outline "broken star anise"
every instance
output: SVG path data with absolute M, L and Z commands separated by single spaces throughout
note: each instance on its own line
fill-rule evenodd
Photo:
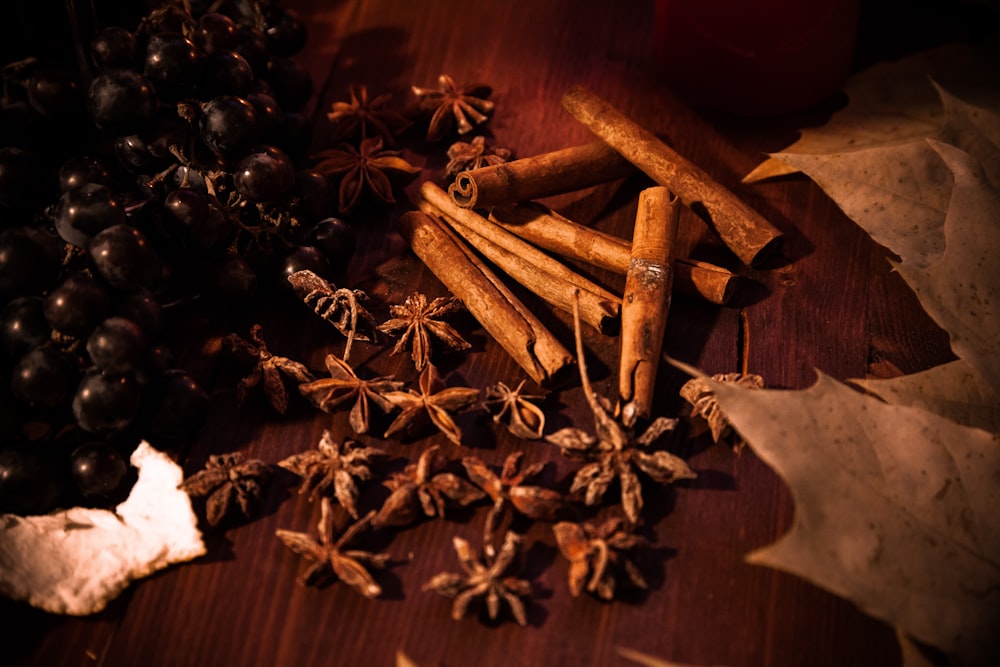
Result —
M 346 440 L 342 443 L 336 443 L 329 430 L 324 430 L 316 449 L 309 450 L 286 458 L 279 462 L 279 466 L 292 472 L 302 478 L 299 494 L 310 493 L 310 502 L 319 497 L 335 496 L 342 507 L 352 516 L 358 518 L 357 501 L 359 491 L 356 480 L 367 481 L 372 477 L 369 468 L 371 458 L 386 455 L 383 450 L 366 446 L 354 440 Z
M 469 84 L 458 86 L 449 75 L 443 74 L 439 76 L 437 88 L 411 87 L 416 96 L 419 110 L 432 113 L 426 137 L 427 142 L 435 142 L 444 139 L 456 127 L 459 134 L 467 134 L 473 127 L 486 121 L 493 110 L 495 104 L 486 98 L 492 93 L 491 87 L 483 84 Z
M 647 589 L 647 584 L 639 569 L 628 557 L 631 551 L 650 546 L 647 539 L 631 531 L 631 525 L 621 517 L 613 517 L 597 522 L 586 522 L 582 523 L 560 522 L 553 526 L 553 532 L 560 552 L 570 563 L 568 581 L 571 594 L 578 597 L 583 589 L 605 600 L 613 599 L 619 580 L 640 589 Z
M 735 434 L 727 417 L 721 409 L 714 392 L 705 378 L 696 377 L 687 381 L 680 389 L 680 396 L 693 406 L 689 416 L 703 421 L 709 429 L 714 442 L 718 443 L 724 439 L 729 441 L 731 447 L 738 455 L 746 444 L 742 438 Z M 737 373 L 714 374 L 711 379 L 719 382 L 735 384 L 741 387 L 753 389 L 760 389 L 764 387 L 764 380 L 760 375 Z
M 375 342 L 377 338 L 377 323 L 374 317 L 361 303 L 368 298 L 364 291 L 336 287 L 311 270 L 299 270 L 288 276 L 288 280 L 297 296 L 320 317 L 329 322 L 333 327 L 347 338 L 343 359 L 348 360 L 353 340 Z
M 532 586 L 530 581 L 506 574 L 515 563 L 520 542 L 519 535 L 508 531 L 499 552 L 495 552 L 487 545 L 482 562 L 467 541 L 458 537 L 453 537 L 453 544 L 464 573 L 439 573 L 422 586 L 424 591 L 432 591 L 454 599 L 452 607 L 452 618 L 458 620 L 464 617 L 471 603 L 480 597 L 484 600 L 487 613 L 491 620 L 496 620 L 499 616 L 502 603 L 506 602 L 517 622 L 523 626 L 527 624 L 526 610 L 522 598 L 532 594 Z
M 392 179 L 411 180 L 421 170 L 400 157 L 400 151 L 383 149 L 383 139 L 377 136 L 363 139 L 358 148 L 344 142 L 335 148 L 326 149 L 315 155 L 320 160 L 313 168 L 322 175 L 340 177 L 338 206 L 341 214 L 350 214 L 360 203 L 365 193 L 370 193 L 379 200 L 388 204 L 395 203 Z
M 332 412 L 338 405 L 354 400 L 349 419 L 350 424 L 355 433 L 360 434 L 367 433 L 369 426 L 369 402 L 373 403 L 385 412 L 391 411 L 394 405 L 384 396 L 387 392 L 399 390 L 403 386 L 403 382 L 395 381 L 392 376 L 381 376 L 369 379 L 360 379 L 348 363 L 331 354 L 326 357 L 325 364 L 330 377 L 318 379 L 298 386 L 301 394 L 320 409 L 326 412 Z
M 522 380 L 514 390 L 501 381 L 487 388 L 484 400 L 484 407 L 492 414 L 494 423 L 504 423 L 511 434 L 524 439 L 537 439 L 542 436 L 545 424 L 545 416 L 542 410 L 530 401 L 544 398 L 543 396 L 524 393 L 523 389 L 526 381 Z
M 334 129 L 334 141 L 348 141 L 376 136 L 381 138 L 386 146 L 395 146 L 395 138 L 412 124 L 403 114 L 386 107 L 392 98 L 388 92 L 369 99 L 366 86 L 354 83 L 349 86 L 350 102 L 337 101 L 333 103 L 327 117 Z
M 192 475 L 183 481 L 179 488 L 194 497 L 205 497 L 206 521 L 214 527 L 238 508 L 244 517 L 249 518 L 260 508 L 264 487 L 271 477 L 272 469 L 267 463 L 255 459 L 247 460 L 242 452 L 233 452 L 228 454 L 210 455 L 204 469 Z
M 431 353 L 431 334 L 455 350 L 469 349 L 470 345 L 456 330 L 439 318 L 462 309 L 462 303 L 455 297 L 439 297 L 428 303 L 425 295 L 418 292 L 406 297 L 403 304 L 390 306 L 391 318 L 378 327 L 379 332 L 388 333 L 404 330 L 390 354 L 394 355 L 403 351 L 408 343 L 412 346 L 411 357 L 417 370 L 421 372 L 429 362 Z
M 286 376 L 298 383 L 311 382 L 314 378 L 308 368 L 301 363 L 285 357 L 272 354 L 268 349 L 263 337 L 262 328 L 259 324 L 254 324 L 250 330 L 250 341 L 235 334 L 228 334 L 223 339 L 223 345 L 234 351 L 256 359 L 254 369 L 249 375 L 240 380 L 237 386 L 237 393 L 240 403 L 244 401 L 251 388 L 261 385 L 268 401 L 281 415 L 287 411 L 288 395 L 282 376 Z
M 461 445 L 461 431 L 450 414 L 470 407 L 478 401 L 480 393 L 479 388 L 459 387 L 445 387 L 434 364 L 428 363 L 419 377 L 419 393 L 412 390 L 391 392 L 386 394 L 386 399 L 402 410 L 388 428 L 383 437 L 388 438 L 417 430 L 427 418 L 456 445 Z
M 278 529 L 275 534 L 290 549 L 313 563 L 297 580 L 302 585 L 321 585 L 333 577 L 338 578 L 366 597 L 375 598 L 383 592 L 367 568 L 383 569 L 392 558 L 389 554 L 343 549 L 370 525 L 374 511 L 349 526 L 335 539 L 335 519 L 332 505 L 328 498 L 323 498 L 321 505 L 321 516 L 318 526 L 319 540 L 315 539 L 306 533 Z
M 463 507 L 485 498 L 485 493 L 467 480 L 446 470 L 448 462 L 437 445 L 424 449 L 416 463 L 411 463 L 401 472 L 394 473 L 383 483 L 391 492 L 372 523 L 377 527 L 388 526 L 400 527 L 412 524 L 422 516 L 444 518 L 447 506 L 452 505 Z
M 486 147 L 484 136 L 480 135 L 473 138 L 470 142 L 458 141 L 452 144 L 447 150 L 448 162 L 445 169 L 445 175 L 446 179 L 452 179 L 462 172 L 500 164 L 508 161 L 513 153 L 508 149 L 494 146 Z
M 614 416 L 608 400 L 595 392 L 590 384 L 585 365 L 578 301 L 574 301 L 573 309 L 577 356 L 583 390 L 594 417 L 596 436 L 574 427 L 567 427 L 548 436 L 546 440 L 558 446 L 568 458 L 584 461 L 584 465 L 575 473 L 570 492 L 574 494 L 583 491 L 585 505 L 595 505 L 601 500 L 612 482 L 618 478 L 621 490 L 621 504 L 627 518 L 634 523 L 638 521 L 643 504 L 641 482 L 637 473 L 641 471 L 658 483 L 664 484 L 696 476 L 683 459 L 663 450 L 647 451 L 648 447 L 664 433 L 675 428 L 677 420 L 664 417 L 656 418 L 641 435 L 636 436 L 631 428 Z

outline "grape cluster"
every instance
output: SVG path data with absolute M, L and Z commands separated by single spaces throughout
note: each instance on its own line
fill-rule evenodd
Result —
M 161 446 L 185 441 L 205 417 L 209 398 L 191 375 L 177 367 L 163 335 L 170 304 L 200 300 L 235 308 L 248 303 L 264 282 L 307 267 L 322 275 L 346 261 L 353 250 L 353 230 L 339 219 L 327 217 L 331 198 L 325 176 L 298 166 L 312 133 L 303 109 L 313 93 L 309 73 L 292 58 L 305 45 L 306 27 L 295 14 L 274 2 L 232 0 L 212 3 L 169 2 L 147 12 L 130 25 L 107 25 L 93 34 L 85 63 L 43 53 L 10 63 L 3 69 L 5 93 L 0 118 L 0 368 L 0 386 L 0 511 L 38 514 L 60 504 L 100 504 L 116 501 L 129 486 L 128 455 L 141 437 Z

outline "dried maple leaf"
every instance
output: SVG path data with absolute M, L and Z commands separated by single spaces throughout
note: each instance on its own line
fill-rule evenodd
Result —
M 432 446 L 422 452 L 417 462 L 409 464 L 401 473 L 393 473 L 383 484 L 392 491 L 373 521 L 376 527 L 391 526 L 399 527 L 409 525 L 421 517 L 444 517 L 448 505 L 467 506 L 484 498 L 486 494 L 473 484 L 459 476 L 446 471 L 447 460 L 438 446 Z
M 411 179 L 420 172 L 420 168 L 412 165 L 400 156 L 400 152 L 383 149 L 382 137 L 369 137 L 362 140 L 358 148 L 348 144 L 340 144 L 338 148 L 325 149 L 315 156 L 321 160 L 313 167 L 320 174 L 340 177 L 339 194 L 339 209 L 342 214 L 349 214 L 358 206 L 366 193 L 387 204 L 395 203 L 392 179 Z
M 710 430 L 714 442 L 718 443 L 723 439 L 731 439 L 731 446 L 738 454 L 746 443 L 738 435 L 733 434 L 731 426 L 724 413 L 720 410 L 711 385 L 704 378 L 696 377 L 687 381 L 680 389 L 680 396 L 692 405 L 691 416 L 703 420 Z M 728 373 L 713 375 L 711 379 L 716 382 L 733 383 L 748 388 L 762 389 L 764 385 L 762 377 L 754 374 Z
M 241 451 L 219 455 L 210 455 L 204 469 L 190 476 L 178 487 L 193 497 L 205 497 L 206 519 L 210 525 L 215 526 L 233 513 L 234 509 L 238 508 L 244 517 L 249 518 L 260 509 L 264 487 L 271 478 L 272 472 L 270 465 L 257 459 L 247 460 Z
M 459 87 L 449 75 L 443 74 L 439 76 L 437 89 L 413 86 L 412 89 L 417 98 L 419 110 L 432 113 L 426 137 L 427 142 L 440 141 L 450 134 L 456 127 L 459 134 L 466 134 L 472 130 L 473 126 L 485 122 L 494 108 L 494 103 L 486 99 L 492 92 L 491 87 L 481 84 L 467 84 Z
M 403 333 L 390 353 L 394 355 L 403 351 L 408 343 L 412 346 L 411 357 L 417 370 L 421 372 L 429 362 L 431 353 L 431 334 L 455 350 L 468 349 L 470 345 L 456 330 L 439 318 L 462 309 L 462 303 L 455 297 L 439 297 L 428 303 L 425 295 L 419 292 L 406 297 L 402 305 L 390 305 L 390 314 L 392 318 L 378 327 L 379 332 L 390 333 L 403 329 Z
M 385 432 L 384 437 L 388 438 L 418 429 L 422 420 L 427 418 L 456 445 L 461 445 L 461 431 L 450 414 L 465 409 L 478 402 L 480 392 L 478 388 L 458 387 L 444 387 L 437 370 L 433 364 L 428 363 L 419 377 L 419 393 L 411 390 L 386 393 L 386 399 L 402 410 Z
M 321 516 L 318 526 L 319 540 L 315 539 L 308 534 L 286 530 L 276 530 L 276 536 L 290 549 L 313 563 L 297 580 L 303 585 L 320 585 L 335 576 L 366 597 L 373 598 L 381 594 L 382 590 L 367 568 L 384 568 L 392 558 L 389 554 L 375 553 L 359 550 L 344 550 L 345 546 L 351 542 L 362 532 L 367 529 L 374 515 L 374 511 L 347 527 L 339 537 L 335 539 L 334 513 L 329 498 L 323 498 L 321 504 Z
M 327 117 L 335 130 L 334 141 L 345 141 L 379 136 L 387 147 L 394 145 L 396 136 L 405 131 L 412 123 L 400 113 L 386 107 L 392 98 L 387 92 L 369 99 L 367 88 L 360 84 L 351 84 L 349 88 L 350 101 L 338 101 L 333 103 Z
M 349 364 L 334 355 L 327 355 L 325 363 L 330 378 L 321 378 L 298 386 L 301 394 L 320 409 L 326 412 L 331 412 L 340 405 L 353 400 L 349 420 L 353 431 L 358 434 L 367 433 L 369 426 L 369 402 L 373 403 L 385 412 L 390 412 L 394 405 L 384 396 L 387 392 L 399 390 L 403 386 L 403 382 L 395 381 L 392 376 L 381 376 L 369 379 L 360 379 Z
M 527 624 L 526 612 L 522 598 L 532 594 L 531 582 L 507 574 L 514 564 L 521 539 L 514 532 L 508 532 L 499 551 L 495 553 L 487 546 L 484 550 L 484 559 L 480 560 L 468 542 L 460 537 L 453 537 L 453 544 L 464 573 L 440 573 L 423 585 L 424 592 L 432 590 L 444 596 L 453 598 L 452 618 L 458 620 L 464 617 L 471 603 L 480 597 L 484 600 L 488 616 L 495 621 L 499 616 L 502 603 L 506 602 L 517 622 L 523 626 Z
M 251 388 L 261 385 L 268 400 L 274 409 L 283 414 L 287 411 L 288 395 L 282 376 L 286 376 L 298 383 L 310 382 L 314 379 L 308 368 L 301 363 L 282 356 L 273 355 L 268 349 L 263 337 L 262 328 L 259 324 L 254 324 L 250 330 L 250 340 L 246 340 L 235 334 L 229 334 L 223 338 L 223 345 L 234 351 L 254 358 L 256 363 L 252 372 L 238 383 L 237 392 L 240 402 L 244 401 Z
M 630 551 L 650 546 L 648 540 L 632 532 L 630 524 L 619 517 L 613 517 L 602 521 L 578 523 L 560 522 L 553 526 L 553 532 L 560 552 L 570 563 L 568 579 L 571 593 L 575 597 L 585 590 L 605 600 L 613 599 L 619 578 L 637 588 L 644 589 L 648 586 L 638 567 L 628 557 Z
M 351 516 L 358 518 L 357 501 L 359 491 L 356 480 L 367 481 L 372 477 L 369 468 L 371 458 L 385 455 L 384 450 L 365 446 L 356 441 L 346 440 L 342 443 L 335 442 L 329 430 L 324 430 L 316 449 L 306 451 L 283 459 L 277 464 L 302 478 L 299 494 L 310 493 L 309 500 L 314 501 L 316 497 L 334 495 L 340 504 Z
M 601 501 L 611 483 L 616 479 L 620 482 L 622 507 L 628 519 L 634 523 L 638 521 L 643 504 L 641 483 L 637 473 L 641 471 L 658 483 L 664 484 L 697 476 L 682 459 L 666 451 L 647 451 L 648 447 L 664 433 L 674 428 L 677 420 L 660 417 L 654 420 L 641 435 L 635 436 L 630 425 L 626 426 L 613 416 L 607 400 L 595 393 L 590 385 L 585 364 L 578 301 L 574 301 L 573 308 L 575 335 L 579 369 L 584 392 L 594 417 L 596 437 L 576 427 L 568 427 L 547 436 L 546 440 L 558 446 L 567 457 L 586 462 L 576 473 L 570 491 L 571 495 L 583 491 L 585 504 L 594 505 Z
M 540 395 L 527 394 L 522 391 L 526 381 L 522 380 L 514 390 L 501 381 L 487 388 L 483 406 L 492 414 L 494 423 L 504 423 L 509 431 L 517 437 L 525 439 L 537 439 L 542 436 L 545 424 L 545 416 L 543 411 L 531 401 L 545 398 Z
M 512 152 L 508 149 L 494 146 L 486 147 L 484 136 L 480 135 L 473 138 L 471 142 L 457 141 L 450 146 L 447 151 L 448 162 L 445 169 L 445 178 L 452 179 L 462 172 L 505 163 L 511 158 Z
M 377 323 L 374 317 L 362 304 L 368 297 L 363 291 L 344 288 L 338 288 L 310 270 L 301 270 L 288 275 L 288 280 L 297 296 L 321 317 L 331 323 L 335 329 L 348 338 L 343 359 L 348 360 L 353 340 L 375 342 L 377 338 Z

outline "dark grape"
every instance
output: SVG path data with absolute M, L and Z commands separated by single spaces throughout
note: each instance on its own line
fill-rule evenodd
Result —
M 89 433 L 104 434 L 119 432 L 130 424 L 137 413 L 139 406 L 139 386 L 133 374 L 107 374 L 96 368 L 90 368 L 84 374 L 78 386 L 72 402 L 72 410 L 79 426 Z
M 22 356 L 15 365 L 11 378 L 11 388 L 15 396 L 29 406 L 53 409 L 64 406 L 72 394 L 79 376 L 77 360 L 70 354 L 57 348 L 46 346 L 33 349 Z
M 150 120 L 156 108 L 157 96 L 152 84 L 144 77 L 133 71 L 125 69 L 115 69 L 103 72 L 94 78 L 89 88 L 87 100 L 88 109 L 93 120 L 97 126 L 118 134 L 127 134 L 139 130 Z
M 235 49 L 239 43 L 238 28 L 237 23 L 224 14 L 216 12 L 209 12 L 200 16 L 192 36 L 192 42 L 205 53 L 213 53 L 219 51 L 230 51 Z
M 137 45 L 135 35 L 128 30 L 119 26 L 109 26 L 100 30 L 91 42 L 91 55 L 94 63 L 99 70 L 119 68 L 132 68 L 136 63 Z
M 257 135 L 256 113 L 252 105 L 244 99 L 236 96 L 225 95 L 216 97 L 205 105 L 199 127 L 202 140 L 209 149 L 218 155 L 231 157 L 246 151 L 255 142 Z
M 256 116 L 258 141 L 266 143 L 276 136 L 280 130 L 283 119 L 283 114 L 277 102 L 271 95 L 264 93 L 252 93 L 245 98 L 254 107 Z
M 63 243 L 54 235 L 34 227 L 14 227 L 0 232 L 0 294 L 12 296 L 39 294 L 56 283 L 60 273 Z
M 30 350 L 41 345 L 51 338 L 51 328 L 45 318 L 43 308 L 43 299 L 39 296 L 25 296 L 16 298 L 8 303 L 0 313 L 0 341 L 11 358 L 16 359 Z
M 265 78 L 270 85 L 274 96 L 278 101 L 282 108 L 288 110 L 298 110 L 306 104 L 312 95 L 313 85 L 309 72 L 296 61 L 286 58 L 272 58 L 268 63 Z
M 259 76 L 265 72 L 269 56 L 267 36 L 260 30 L 252 26 L 244 25 L 239 27 L 237 44 L 234 50 L 245 58 L 250 65 L 255 75 Z
M 148 422 L 150 437 L 156 439 L 173 440 L 190 437 L 205 421 L 210 406 L 209 396 L 188 372 L 177 369 L 173 369 L 165 372 L 159 379 L 153 391 L 153 396 L 150 400 L 153 406 Z
M 232 51 L 216 51 L 203 57 L 200 76 L 196 88 L 196 92 L 199 99 L 207 100 L 223 95 L 246 96 L 251 90 L 253 83 L 253 74 L 250 64 L 239 54 Z
M 147 339 L 151 339 L 161 332 L 163 324 L 163 308 L 152 292 L 145 288 L 138 287 L 123 296 L 113 309 L 114 315 L 127 319 L 139 326 Z
M 56 505 L 60 494 L 59 477 L 55 467 L 42 456 L 24 447 L 0 449 L 0 512 L 11 513 L 24 516 L 46 513 Z
M 255 295 L 257 288 L 257 275 L 246 260 L 238 254 L 227 252 L 213 262 L 210 274 L 210 288 L 213 294 L 226 302 L 234 304 L 240 304 L 248 302 Z
M 70 158 L 64 162 L 59 171 L 59 186 L 62 193 L 79 186 L 92 183 L 103 185 L 110 188 L 115 182 L 110 167 L 100 158 L 89 155 L 78 155 Z
M 147 340 L 141 328 L 135 323 L 122 317 L 111 317 L 96 326 L 87 340 L 86 349 L 93 365 L 106 373 L 119 374 L 135 371 L 139 366 L 148 347 Z
M 265 34 L 268 40 L 269 48 L 273 54 L 284 57 L 291 56 L 299 52 L 304 46 L 308 38 L 306 25 L 295 11 L 274 6 L 268 14 Z
M 129 464 L 118 449 L 106 442 L 88 442 L 76 448 L 70 456 L 70 471 L 76 489 L 83 498 L 90 500 L 106 500 L 119 497 L 129 481 Z
M 294 184 L 295 178 L 294 166 L 286 154 L 277 148 L 265 146 L 241 159 L 237 164 L 234 171 L 234 183 L 238 192 L 249 200 L 255 202 L 274 202 L 289 191 Z
M 325 255 L 318 248 L 311 246 L 300 246 L 289 252 L 283 257 L 279 272 L 279 283 L 290 288 L 287 278 L 294 273 L 303 270 L 309 270 L 323 277 L 329 277 L 331 270 L 330 263 Z
M 87 247 L 93 265 L 104 280 L 113 287 L 123 289 L 139 286 L 150 288 L 155 286 L 160 277 L 160 262 L 156 250 L 144 234 L 129 224 L 118 224 L 103 230 L 93 237 Z
M 210 198 L 204 190 L 182 187 L 168 194 L 165 200 L 165 207 L 169 217 L 177 226 L 185 238 L 191 241 L 200 248 L 205 249 L 219 247 L 230 237 L 230 226 L 219 204 Z
M 93 236 L 104 229 L 127 222 L 126 212 L 111 189 L 98 183 L 88 183 L 76 187 L 62 194 L 55 215 L 55 226 L 60 237 L 67 242 L 80 247 L 86 247 Z
M 147 46 L 143 70 L 143 75 L 155 86 L 159 99 L 177 101 L 190 94 L 199 69 L 200 59 L 197 47 L 181 33 L 165 31 L 155 34 L 150 38 Z
M 329 212 L 335 208 L 334 193 L 326 176 L 313 170 L 299 170 L 295 175 L 295 183 L 292 194 L 296 214 L 301 218 L 310 222 L 320 220 L 328 216 Z
M 110 299 L 107 289 L 87 272 L 78 272 L 67 277 L 44 298 L 44 312 L 47 320 L 52 328 L 63 334 L 80 338 L 87 336 L 94 327 L 105 318 L 110 306 Z
M 35 70 L 28 81 L 27 88 L 28 101 L 35 110 L 45 117 L 56 118 L 64 118 L 77 113 L 83 109 L 83 95 L 81 85 L 78 77 L 67 72 L 42 67 Z
M 353 228 L 348 224 L 339 218 L 332 217 L 322 220 L 316 224 L 310 235 L 313 244 L 320 249 L 333 265 L 339 265 L 346 264 L 353 254 L 356 244 L 356 238 Z

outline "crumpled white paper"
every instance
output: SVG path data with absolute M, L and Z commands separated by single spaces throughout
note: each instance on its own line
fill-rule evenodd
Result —
M 177 488 L 183 478 L 183 470 L 165 454 L 143 441 L 132 455 L 131 462 L 138 470 L 138 478 L 128 498 L 112 510 L 74 508 L 40 516 L 24 517 L 0 514 L 0 594 L 23 601 L 51 613 L 86 615 L 100 611 L 133 581 L 173 564 L 193 559 L 205 553 L 205 547 L 188 494 Z

